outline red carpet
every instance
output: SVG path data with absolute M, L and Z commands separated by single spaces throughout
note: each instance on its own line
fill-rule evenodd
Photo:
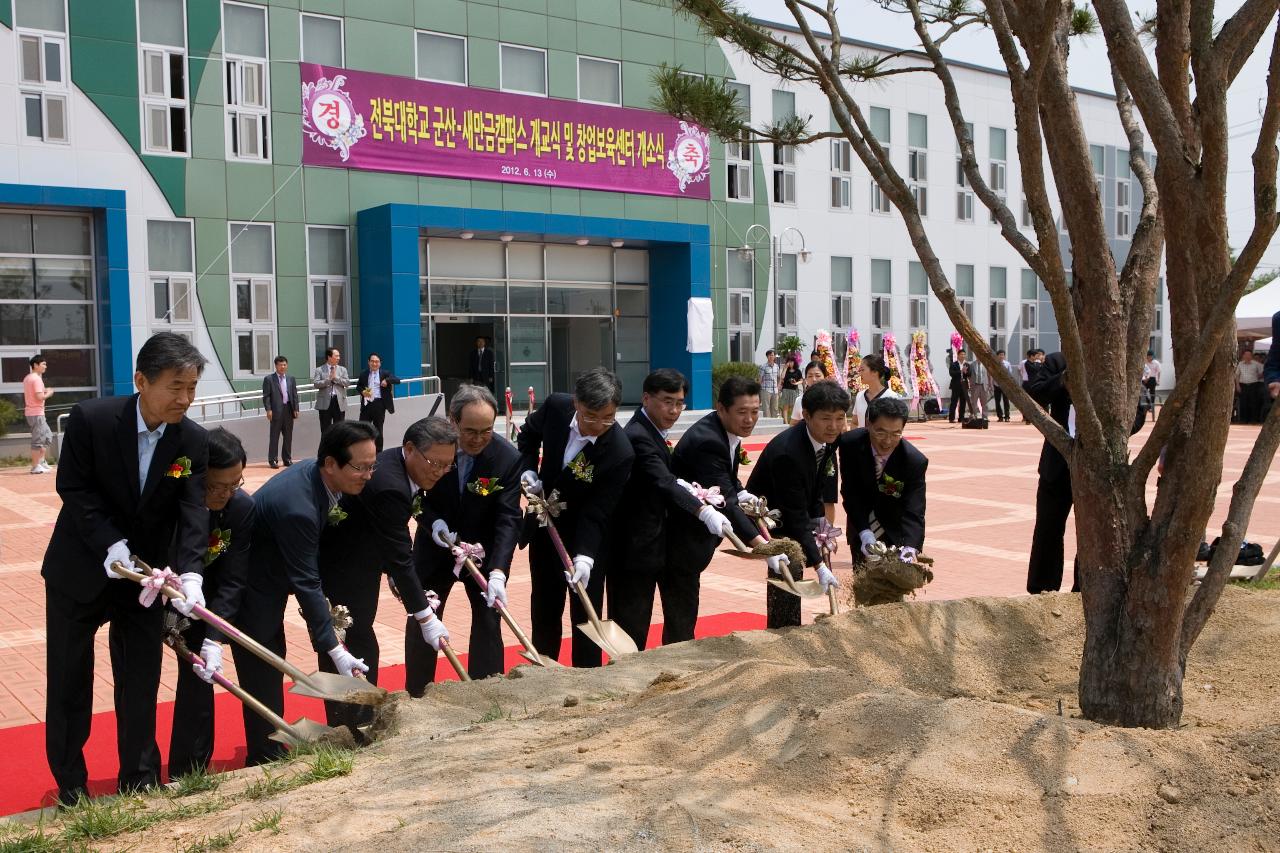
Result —
M 44 723 L 0 729 L 0 752 L 10 770 L 0 785 L 0 816 L 31 810 L 52 802 L 57 792 L 44 755 Z M 114 711 L 94 714 L 89 740 L 84 749 L 89 771 L 91 792 L 96 795 L 114 792 L 117 769 Z M 234 769 L 242 767 L 245 753 L 240 703 L 231 695 L 220 691 L 215 698 L 215 749 L 213 763 L 218 770 Z M 763 614 L 731 612 L 698 619 L 695 637 L 721 636 L 735 631 L 761 629 L 766 624 Z M 287 692 L 285 718 L 291 721 L 301 716 L 324 721 L 323 703 L 319 700 L 296 696 Z M 159 705 L 157 717 L 157 739 L 166 761 L 172 721 L 173 702 L 166 702 Z M 393 691 L 403 689 L 405 678 L 404 665 L 384 667 L 379 673 L 381 685 Z M 505 662 L 507 669 L 527 662 L 517 654 L 521 646 L 507 646 Z M 446 659 L 440 656 L 437 672 L 437 680 L 458 679 Z M 651 627 L 648 644 L 650 648 L 660 645 L 662 625 L 656 624 Z M 564 642 L 560 661 L 568 665 L 570 645 Z M 465 666 L 467 655 L 461 656 Z

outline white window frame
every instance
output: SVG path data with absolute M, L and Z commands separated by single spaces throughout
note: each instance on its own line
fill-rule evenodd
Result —
M 333 346 L 334 334 L 343 335 L 343 346 L 348 345 L 352 338 L 350 266 L 350 232 L 347 226 L 307 225 L 304 231 L 307 260 L 307 307 L 309 322 L 309 340 L 314 344 L 317 337 L 324 335 L 328 346 Z M 312 229 L 339 231 L 343 232 L 344 264 L 347 274 L 340 276 L 331 274 L 313 273 L 310 266 L 309 233 Z M 322 319 L 315 316 L 313 290 L 319 286 L 324 286 L 326 298 L 325 305 L 327 317 Z M 334 286 L 341 286 L 343 290 L 341 304 L 345 320 L 336 323 L 332 318 L 333 292 Z
M 965 297 L 958 300 L 961 309 L 972 324 L 975 319 L 975 306 L 974 299 L 970 297 Z
M 1022 206 L 1021 227 L 1030 229 L 1034 228 L 1034 224 L 1032 218 L 1028 200 L 1024 195 L 1022 198 Z
M 194 261 L 195 257 L 194 232 L 195 220 L 191 218 L 177 217 L 163 220 L 150 219 L 146 221 L 184 222 L 188 224 L 191 243 L 191 255 L 194 269 L 187 271 L 158 270 L 150 268 L 149 257 L 149 243 L 146 249 L 148 253 L 147 276 L 147 291 L 148 323 L 151 332 L 169 331 L 184 335 L 188 340 L 193 340 L 196 317 L 196 301 Z M 156 314 L 157 307 L 154 299 L 155 285 L 163 280 L 166 284 L 169 309 L 168 318 L 159 318 Z M 175 283 L 185 284 L 187 288 L 186 319 L 173 319 L 174 306 L 179 304 L 182 300 L 175 298 L 174 289 Z M 148 233 L 144 223 L 144 233 Z
M 533 46 L 506 42 L 499 42 L 499 87 L 501 91 L 537 97 L 547 97 L 550 85 L 548 66 L 548 53 L 546 49 Z M 505 46 L 519 50 L 538 52 L 542 54 L 543 68 L 543 80 L 547 90 L 541 93 L 522 90 L 508 89 L 502 86 L 503 79 L 502 56 L 502 50 Z
M 880 331 L 887 331 L 892 329 L 892 294 L 871 294 L 871 303 L 870 321 L 873 329 Z
M 915 330 L 927 328 L 928 322 L 928 296 L 912 296 L 909 301 L 909 323 L 911 330 Z
M 871 182 L 871 208 L 870 212 L 874 215 L 878 215 L 885 216 L 890 215 L 892 209 L 890 200 L 888 196 L 874 179 Z
M 731 201 L 751 202 L 753 197 L 752 144 L 742 140 L 731 140 L 725 144 L 726 170 L 726 198 Z M 730 193 L 728 177 L 731 173 L 734 177 L 734 185 L 736 192 Z
M 1007 327 L 1007 303 L 1005 300 L 995 299 L 990 301 L 990 321 L 989 325 L 992 332 L 1004 332 Z
M 959 222 L 974 222 L 974 217 L 975 200 L 973 192 L 966 190 L 957 190 L 956 220 Z
M 795 145 L 783 145 L 775 143 L 773 147 L 773 158 L 771 202 L 775 204 L 792 206 L 796 205 L 796 188 Z
M 832 139 L 830 150 L 830 210 L 852 211 L 852 154 L 850 142 L 843 139 Z
M 927 186 L 920 184 L 910 184 L 910 191 L 917 207 L 918 212 L 921 218 L 927 218 L 928 214 L 928 190 Z
M 775 309 L 777 313 L 777 324 L 780 329 L 794 331 L 798 329 L 798 293 L 794 291 L 778 291 Z
M 831 323 L 834 328 L 844 330 L 851 328 L 854 324 L 854 297 L 852 293 L 832 293 L 831 298 Z
M 187 11 L 185 2 L 179 4 L 182 10 L 182 22 L 183 44 L 181 48 L 171 45 L 154 44 L 142 40 L 140 22 L 138 28 L 139 52 L 139 81 L 140 127 L 143 152 L 149 155 L 190 158 L 192 145 L 191 129 L 190 68 L 188 61 Z M 148 129 L 148 110 L 154 108 L 164 108 L 167 121 L 170 110 L 181 108 L 182 112 L 186 151 L 173 151 L 173 139 L 168 137 L 168 148 L 157 148 L 152 146 Z M 147 92 L 147 53 L 160 53 L 163 57 L 163 84 L 166 96 L 153 95 Z M 183 90 L 181 99 L 174 98 L 171 93 L 171 57 L 175 55 L 179 56 L 183 66 Z M 135 2 L 135 13 L 140 21 L 141 11 Z M 168 127 L 166 123 L 166 135 L 169 136 Z
M 1116 236 L 1120 238 L 1129 238 L 1132 236 L 1131 225 L 1131 216 L 1129 210 L 1116 210 Z
M 623 101 L 623 82 L 621 61 L 590 55 L 577 55 L 577 80 L 578 102 L 620 107 Z M 607 101 L 599 101 L 583 98 L 581 92 L 581 83 L 582 77 L 581 64 L 584 59 L 595 62 L 613 65 L 617 72 L 619 98 L 617 102 Z
M 728 322 L 727 327 L 731 359 L 736 339 L 739 350 L 739 360 L 754 361 L 754 349 L 755 345 L 753 304 L 754 296 L 752 289 L 736 289 L 728 289 L 727 305 L 728 309 Z
M 1038 302 L 1029 300 L 1021 302 L 1020 315 L 1020 327 L 1024 333 L 1038 330 Z
M 1007 161 L 999 160 L 991 160 L 989 166 L 990 188 L 996 195 L 1003 195 L 1007 188 Z
M 274 238 L 274 222 L 258 222 L 228 221 L 228 276 L 230 283 L 230 322 L 232 329 L 232 344 L 231 357 L 233 378 L 251 378 L 264 375 L 272 370 L 272 360 L 276 352 L 278 306 L 277 301 L 276 250 Z M 236 273 L 230 271 L 232 263 L 232 244 L 240 231 L 248 225 L 263 226 L 269 228 L 271 252 L 271 273 Z M 241 369 L 239 359 L 239 340 L 246 335 L 251 336 L 254 342 L 254 358 L 257 358 L 257 345 L 262 336 L 269 336 L 270 352 L 265 363 L 249 371 Z M 237 288 L 246 282 L 250 288 L 250 320 L 240 319 L 237 315 Z M 254 291 L 260 286 L 267 288 L 269 295 L 269 316 L 265 318 L 254 316 L 258 306 Z
M 299 14 L 299 53 L 300 61 L 308 61 L 301 59 L 305 45 L 304 26 L 303 28 L 304 19 L 310 17 L 337 21 L 339 26 L 340 46 L 339 67 L 345 67 L 345 21 L 342 17 L 307 11 Z M 416 45 L 416 35 L 415 38 L 415 65 L 417 52 Z
M 71 133 L 70 124 L 70 82 L 69 33 L 21 26 L 16 23 L 17 8 L 13 10 L 14 18 L 14 40 L 18 102 L 16 117 L 19 124 L 18 138 L 21 142 L 61 145 L 69 145 Z M 24 79 L 22 44 L 23 38 L 35 38 L 38 43 L 40 81 L 28 81 Z M 41 114 L 41 137 L 30 136 L 26 132 L 26 101 L 31 98 L 39 98 Z M 46 46 L 49 42 L 59 45 L 60 81 L 53 83 L 48 82 L 45 72 Z M 61 103 L 64 137 L 51 139 L 49 132 L 49 110 L 48 105 L 51 101 Z M 65 0 L 63 0 L 63 21 L 69 22 Z
M 918 183 L 928 183 L 928 153 L 926 149 L 911 147 L 908 151 L 908 181 Z
M 224 124 L 224 141 L 227 160 L 271 163 L 272 144 L 271 135 L 271 104 L 269 23 L 267 19 L 268 7 L 222 0 L 219 11 L 222 18 L 222 33 L 226 33 L 225 10 L 228 5 L 239 6 L 263 12 L 265 57 L 247 56 L 223 51 Z M 260 66 L 262 105 L 243 104 L 244 80 L 243 69 L 250 65 Z M 242 147 L 244 138 L 242 123 L 246 119 L 253 120 L 258 129 L 255 133 L 257 144 L 266 146 L 257 156 L 249 156 L 235 150 L 234 138 Z M 233 126 L 238 126 L 237 133 L 233 135 Z M 234 83 L 231 79 L 234 65 Z
M 967 189 L 971 189 L 970 182 L 966 172 L 965 172 L 962 158 L 957 157 L 956 162 L 957 166 L 956 179 L 957 186 Z
M 467 37 L 451 33 L 446 33 L 422 29 L 416 29 L 414 37 L 414 48 L 415 78 L 448 85 L 465 86 L 469 85 L 469 41 Z M 461 82 L 422 76 L 418 63 L 418 36 L 421 34 L 457 40 L 463 42 L 463 81 Z

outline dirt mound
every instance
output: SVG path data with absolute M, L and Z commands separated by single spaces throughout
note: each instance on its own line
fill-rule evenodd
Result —
M 219 833 L 237 831 L 236 850 L 802 850 L 1280 850 L 1280 820 L 1273 805 L 1280 788 L 1280 728 L 1274 719 L 1280 668 L 1280 595 L 1229 589 L 1194 652 L 1187 675 L 1185 725 L 1177 731 L 1108 729 L 1079 719 L 1074 686 L 1084 627 L 1077 597 L 1067 595 L 886 605 L 779 632 L 751 632 L 663 648 L 596 671 L 520 669 L 518 677 L 433 687 L 424 700 L 400 702 L 397 732 L 359 754 L 352 774 L 256 802 L 236 802 L 212 815 L 127 839 L 133 850 L 170 850 Z M 284 811 L 278 835 L 247 828 L 272 808 Z

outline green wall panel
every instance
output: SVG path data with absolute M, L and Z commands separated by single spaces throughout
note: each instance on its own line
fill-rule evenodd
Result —
M 550 188 L 551 213 L 563 215 L 581 215 L 580 191 L 575 189 Z
M 390 203 L 416 204 L 418 199 L 417 179 L 412 176 L 385 173 L 352 171 L 349 175 L 350 216 L 353 220 L 355 213 L 364 209 Z
M 305 221 L 302 169 L 297 166 L 285 166 L 277 165 L 273 167 L 275 186 L 275 193 L 274 203 L 277 222 L 301 222 Z
M 468 40 L 468 65 L 469 82 L 472 87 L 499 88 L 498 42 L 493 39 L 485 39 L 472 36 Z
M 628 61 L 647 64 L 655 66 L 664 63 L 669 65 L 674 63 L 674 47 L 672 39 L 640 32 L 627 32 L 623 42 L 623 58 Z
M 622 60 L 622 33 L 619 29 L 588 23 L 578 23 L 577 28 L 576 50 L 583 55 L 599 57 L 618 60 Z
M 415 0 L 415 20 L 417 28 L 440 32 L 467 35 L 468 10 L 466 0 Z
M 226 179 L 226 163 L 220 160 L 192 159 L 189 163 L 187 171 L 187 206 L 186 215 L 195 217 L 226 218 L 227 214 Z
M 576 99 L 578 95 L 577 64 L 577 54 L 556 50 L 548 53 L 547 65 L 548 69 L 548 94 L 552 97 L 568 99 Z
M 316 224 L 348 225 L 351 218 L 349 211 L 348 182 L 348 174 L 347 170 L 313 167 L 303 167 L 306 222 Z
M 354 18 L 346 18 L 346 58 L 348 67 L 373 72 L 410 77 L 414 77 L 414 41 L 411 27 Z
M 501 38 L 500 15 L 499 10 L 494 6 L 488 6 L 472 2 L 468 7 L 468 36 L 497 40 Z
M 578 38 L 576 25 L 571 21 L 567 21 L 555 18 L 549 19 L 547 45 L 550 49 L 575 52 L 578 48 Z
M 703 75 L 707 72 L 704 46 L 699 43 L 678 39 L 674 41 L 675 57 L 675 63 L 687 71 Z
M 138 78 L 138 53 L 136 43 L 106 40 L 72 35 L 69 53 L 72 59 L 72 78 L 76 85 L 89 94 L 103 94 L 137 98 L 139 89 Z
M 581 215 L 585 216 L 619 218 L 625 216 L 625 204 L 621 195 L 607 192 L 587 190 L 581 190 L 579 193 L 580 199 Z
M 89 96 L 94 103 L 123 136 L 136 152 L 141 146 L 139 107 L 136 96 L 125 96 L 101 94 L 96 93 Z M 74 125 L 71 125 L 71 134 L 75 133 Z
M 655 34 L 661 36 L 671 36 L 675 33 L 673 20 L 676 16 L 670 6 L 665 6 L 639 0 L 620 0 L 621 28 L 643 34 Z
M 270 45 L 269 51 L 272 62 L 272 78 L 284 67 L 281 63 L 289 63 L 298 61 L 300 57 L 300 24 L 299 15 L 296 10 L 275 5 L 269 11 L 268 16 Z
M 300 114 L 284 113 L 273 113 L 272 124 L 272 134 L 273 162 L 280 165 L 296 165 L 301 163 L 302 145 L 302 123 Z
M 307 272 L 305 226 L 301 223 L 287 223 L 277 222 L 275 229 L 276 272 L 278 276 L 305 276 Z M 289 316 L 282 309 L 279 316 L 283 318 Z M 306 307 L 304 298 L 304 312 Z
M 300 70 L 296 63 L 291 61 L 277 61 L 272 63 L 271 86 L 271 106 L 273 111 L 301 114 L 301 93 Z
M 500 0 L 500 5 L 505 8 L 537 13 L 544 16 L 548 10 L 547 0 Z
M 274 183 L 272 165 L 229 161 L 226 165 L 226 205 L 228 218 L 243 221 L 270 221 L 275 218 L 273 201 Z
M 580 21 L 594 23 L 616 28 L 621 26 L 621 18 L 620 3 L 616 0 L 576 0 L 576 9 L 570 13 Z
M 133 47 L 136 43 L 137 32 L 136 25 L 136 8 L 133 0 L 68 0 L 68 19 L 72 34 L 91 34 L 96 38 L 124 42 Z
M 190 116 L 192 132 L 192 155 L 196 158 L 222 160 L 225 155 L 224 125 L 225 115 L 223 108 L 197 104 L 192 110 Z
M 414 23 L 414 10 L 412 5 L 404 0 L 347 0 L 345 7 L 349 22 L 357 18 L 412 27 Z
M 418 180 L 418 203 L 422 205 L 439 206 L 472 207 L 472 194 L 471 181 L 445 178 L 421 177 Z
M 152 156 L 145 155 L 140 158 L 164 195 L 171 208 L 180 215 L 186 205 L 186 169 L 187 159 L 178 157 Z
M 196 269 L 203 275 L 216 275 L 227 276 L 229 269 L 229 262 L 225 252 L 228 241 L 228 228 L 225 218 L 195 218 Z
M 6 27 L 13 28 L 12 8 L 10 0 L 0 0 L 0 23 L 3 23 Z
M 499 10 L 500 37 L 502 41 L 538 47 L 547 47 L 547 19 L 544 13 L 537 14 L 510 8 L 503 8 Z
M 277 311 L 281 321 L 280 325 L 292 325 L 306 329 L 308 317 L 307 290 L 306 280 L 304 276 L 281 275 L 277 274 Z M 293 322 L 286 322 L 286 317 Z
M 310 350 L 309 331 L 306 326 L 294 326 L 280 324 L 277 329 L 277 342 L 279 353 L 289 360 L 289 372 L 300 382 L 309 382 L 312 368 Z M 299 415 L 300 419 L 307 416 L 316 417 L 309 408 L 304 408 Z
M 471 190 L 472 196 L 472 203 L 475 208 L 498 210 L 502 209 L 502 187 L 500 183 L 484 181 L 473 181 Z
M 305 11 L 338 16 L 344 15 L 345 9 L 344 0 L 301 0 L 298 4 L 301 11 Z M 359 2 L 353 2 L 352 6 L 358 6 Z
M 503 209 L 515 211 L 546 212 L 550 207 L 550 188 L 532 185 L 514 184 L 507 184 L 502 186 L 503 194 Z

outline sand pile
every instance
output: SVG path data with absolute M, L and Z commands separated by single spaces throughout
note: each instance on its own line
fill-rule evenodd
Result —
M 752 632 L 659 649 L 596 671 L 520 669 L 521 677 L 433 687 L 424 700 L 401 702 L 398 732 L 359 754 L 352 774 L 127 839 L 131 850 L 171 850 L 237 828 L 236 850 L 599 850 L 1280 850 L 1280 822 L 1274 805 L 1279 789 L 1280 595 L 1229 589 L 1189 663 L 1184 727 L 1178 731 L 1111 730 L 1079 719 L 1074 688 L 1083 627 L 1078 598 L 1068 595 L 887 605 L 780 632 Z M 280 835 L 247 831 L 254 819 L 271 809 L 283 809 Z M 244 771 L 244 780 L 224 783 L 220 795 L 257 778 L 258 771 Z

